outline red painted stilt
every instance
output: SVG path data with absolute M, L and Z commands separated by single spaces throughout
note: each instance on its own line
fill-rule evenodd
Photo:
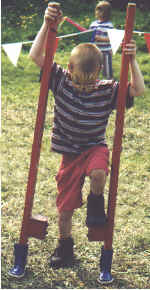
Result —
M 100 275 L 99 282 L 103 284 L 108 283 L 112 283 L 113 279 L 111 275 L 111 267 L 113 252 L 112 246 L 113 242 L 114 225 L 117 193 L 118 183 L 119 168 L 120 162 L 120 157 L 122 146 L 122 141 L 124 122 L 125 107 L 126 99 L 128 78 L 129 60 L 129 56 L 122 52 L 121 68 L 120 77 L 120 82 L 117 100 L 117 108 L 115 130 L 112 157 L 112 161 L 110 179 L 109 190 L 108 209 L 107 213 L 108 217 L 108 222 L 106 226 L 102 227 L 94 227 L 88 229 L 88 239 L 91 241 L 104 241 L 104 247 L 102 247 L 100 263 L 101 272 Z M 129 3 L 127 9 L 125 29 L 124 44 L 125 46 L 131 40 L 132 36 L 136 7 L 136 3 Z
M 46 111 L 50 76 L 53 59 L 56 48 L 57 42 L 56 38 L 57 28 L 57 22 L 49 25 L 46 47 L 46 52 L 45 57 L 42 77 L 40 89 L 40 94 L 39 98 L 37 114 L 34 135 L 29 172 L 27 185 L 27 189 L 25 199 L 25 204 L 23 217 L 19 243 L 14 245 L 14 254 L 15 258 L 14 267 L 7 273 L 13 277 L 20 278 L 24 276 L 25 272 L 25 268 L 27 260 L 28 248 L 28 238 L 32 237 L 40 239 L 44 239 L 47 233 L 46 229 L 48 225 L 47 219 L 46 217 L 38 216 L 32 217 L 32 211 L 35 189 L 39 162 L 42 139 L 43 134 Z M 54 3 L 55 7 L 59 9 L 59 3 Z

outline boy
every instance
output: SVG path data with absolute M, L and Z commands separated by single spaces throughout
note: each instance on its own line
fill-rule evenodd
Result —
M 89 176 L 90 180 L 90 193 L 88 197 L 86 225 L 90 227 L 95 225 L 102 226 L 108 221 L 104 211 L 104 199 L 103 195 L 106 178 L 108 174 L 109 151 L 106 144 L 105 135 L 106 128 L 109 116 L 116 103 L 116 99 L 119 83 L 111 80 L 107 81 L 101 81 L 97 79 L 102 66 L 102 54 L 95 44 L 87 43 L 79 45 L 72 50 L 67 71 L 55 63 L 53 64 L 49 86 L 53 93 L 55 98 L 54 119 L 54 123 L 52 135 L 52 150 L 62 154 L 62 160 L 60 168 L 56 178 L 58 187 L 57 206 L 59 214 L 59 239 L 58 246 L 51 257 L 50 266 L 57 268 L 63 266 L 73 261 L 73 240 L 71 234 L 73 210 L 82 206 L 82 198 L 81 191 L 84 181 L 85 176 Z M 54 21 L 61 22 L 61 16 L 51 2 L 45 12 L 44 22 L 34 42 L 30 51 L 30 56 L 42 70 L 44 62 L 44 45 L 47 35 L 49 23 Z M 135 58 L 136 52 L 136 46 L 134 41 L 131 41 L 124 49 L 126 53 L 130 55 L 131 84 L 129 85 L 128 94 L 126 99 L 127 107 L 132 106 L 133 100 L 133 96 L 137 96 L 142 94 L 144 90 L 144 83 L 143 78 Z
M 110 22 L 111 10 L 111 5 L 109 2 L 105 1 L 101 1 L 96 5 L 95 12 L 95 16 L 97 20 L 93 21 L 90 26 L 90 29 L 94 29 L 94 32 L 92 38 L 92 42 L 93 42 L 99 47 L 103 54 L 103 65 L 104 63 L 103 72 L 103 76 L 107 79 L 112 79 L 113 75 L 112 66 L 112 51 L 107 31 L 107 29 L 112 29 L 114 25 Z

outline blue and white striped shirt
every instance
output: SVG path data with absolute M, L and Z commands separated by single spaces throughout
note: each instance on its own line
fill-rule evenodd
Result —
M 111 29 L 113 28 L 113 24 L 109 21 L 108 22 L 104 22 L 97 20 L 95 20 L 95 21 L 91 23 L 90 28 L 94 30 L 91 41 L 95 43 L 101 50 L 102 51 L 109 51 L 111 50 L 111 46 L 109 42 L 108 41 L 104 42 L 96 42 L 95 40 L 95 36 L 97 35 L 103 37 L 108 37 L 107 29 Z
M 119 84 L 118 82 L 110 80 L 102 81 L 98 80 L 95 89 L 90 93 L 80 92 L 74 88 L 68 72 L 55 63 L 54 62 L 52 69 L 51 75 L 50 82 L 49 86 L 53 93 L 55 98 L 54 115 L 54 121 L 52 133 L 52 139 L 51 146 L 54 151 L 62 154 L 67 153 L 72 153 L 79 154 L 84 151 L 94 146 L 99 145 L 106 145 L 105 134 L 106 128 L 108 121 L 109 116 L 112 111 L 116 105 L 116 98 L 118 90 Z

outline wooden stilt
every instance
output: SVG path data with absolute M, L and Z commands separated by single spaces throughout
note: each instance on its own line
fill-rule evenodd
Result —
M 121 66 L 120 78 L 120 82 L 117 100 L 117 108 L 116 119 L 114 140 L 113 145 L 112 160 L 110 180 L 109 189 L 108 210 L 107 215 L 108 213 L 108 224 L 103 227 L 94 227 L 88 229 L 88 237 L 90 241 L 104 241 L 104 246 L 101 250 L 100 265 L 100 275 L 98 281 L 102 284 L 109 284 L 114 280 L 111 274 L 111 269 L 113 253 L 113 247 L 112 249 L 113 241 L 115 215 L 117 195 L 118 181 L 120 160 L 120 156 L 122 148 L 122 141 L 124 122 L 125 107 L 126 103 L 127 87 L 128 80 L 129 58 L 130 56 L 126 55 L 123 51 L 122 55 Z M 126 23 L 125 27 L 124 46 L 131 40 L 132 36 L 136 7 L 135 3 L 129 3 L 127 8 Z
M 120 156 L 122 148 L 122 140 L 124 121 L 124 117 L 126 100 L 127 90 L 128 78 L 129 60 L 129 56 L 122 52 L 121 70 L 120 75 L 120 82 L 118 94 L 117 99 L 117 108 L 114 140 L 113 144 L 112 161 L 110 179 L 109 189 L 108 210 L 107 215 L 108 213 L 108 224 L 103 227 L 97 227 L 89 228 L 88 237 L 90 241 L 105 241 L 105 243 L 109 244 L 109 248 L 111 248 L 113 239 L 114 220 L 115 214 L 116 202 L 118 183 L 119 168 L 120 162 Z M 125 27 L 124 46 L 131 40 L 132 36 L 136 6 L 134 3 L 129 3 L 127 8 L 126 23 Z
M 32 210 L 35 191 L 40 154 L 42 140 L 43 134 L 46 111 L 49 86 L 50 77 L 53 60 L 55 49 L 56 51 L 56 44 L 57 22 L 49 25 L 46 47 L 46 52 L 45 57 L 42 77 L 40 89 L 40 93 L 36 121 L 32 149 L 30 165 L 25 200 L 24 212 L 23 217 L 19 243 L 14 245 L 14 254 L 15 258 L 14 267 L 7 273 L 13 277 L 20 278 L 24 276 L 28 252 L 28 238 L 32 237 L 40 239 L 44 239 L 47 233 L 46 229 L 48 225 L 47 218 L 40 216 L 32 217 Z M 53 2 L 53 5 L 59 10 L 60 5 Z

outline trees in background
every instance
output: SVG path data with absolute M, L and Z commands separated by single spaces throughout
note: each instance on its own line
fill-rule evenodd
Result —
M 37 32 L 37 28 L 41 25 L 43 18 L 43 14 L 47 4 L 51 0 L 1 0 L 2 14 L 2 22 L 1 20 L 2 28 L 2 43 L 24 40 L 33 40 Z M 94 19 L 94 11 L 96 4 L 100 0 L 58 0 L 61 4 L 64 15 L 70 17 L 74 19 L 78 19 L 79 23 L 81 22 L 83 26 L 88 27 L 93 16 Z M 149 13 L 150 5 L 150 0 L 131 0 L 129 1 L 135 2 L 139 8 L 137 15 L 136 28 L 135 30 L 142 31 L 149 31 L 150 23 Z M 121 15 L 125 15 L 125 11 L 129 0 L 108 0 L 112 5 L 114 18 L 113 19 L 114 23 L 114 27 L 119 29 L 123 29 L 124 25 L 124 17 Z M 143 51 L 146 49 L 144 37 L 138 38 L 137 40 L 138 47 Z M 62 27 L 64 35 L 67 32 L 68 28 L 67 24 Z M 70 26 L 71 31 L 72 33 L 72 29 Z
M 34 6 L 35 7 L 40 8 L 46 6 L 49 1 L 50 0 L 25 0 L 27 1 L 21 0 L 1 0 L 1 4 L 2 8 L 9 6 L 11 8 L 9 9 L 20 8 L 21 7 L 27 10 Z M 90 8 L 87 6 L 95 6 L 98 1 L 99 3 L 99 0 L 75 0 L 77 1 L 71 0 L 60 0 L 60 2 L 62 6 L 67 12 L 67 10 L 71 11 L 70 10 L 76 14 L 80 12 L 79 11 L 76 7 L 80 7 L 80 11 Z M 130 2 L 135 2 L 137 5 L 137 7 L 143 10 L 148 10 L 146 9 L 150 8 L 150 1 L 148 0 L 131 0 L 133 1 L 125 0 L 108 0 L 112 5 L 113 8 L 124 9 L 125 9 L 129 1 Z
M 112 5 L 113 8 L 124 9 L 126 8 L 128 3 L 130 2 L 134 3 L 132 2 L 136 3 L 137 7 L 141 9 L 142 10 L 148 10 L 146 9 L 150 8 L 150 1 L 148 0 L 132 0 L 134 1 L 130 0 L 132 1 L 126 0 L 123 1 L 119 0 L 109 0 L 109 1 Z

